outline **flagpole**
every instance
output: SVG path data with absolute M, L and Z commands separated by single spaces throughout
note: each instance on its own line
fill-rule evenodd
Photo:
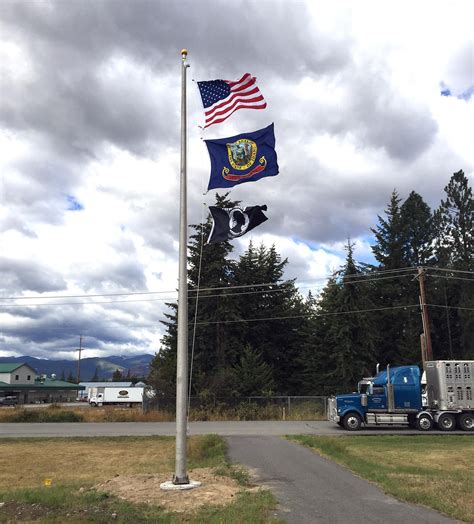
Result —
M 180 180 L 180 209 L 179 232 L 179 277 L 178 300 L 177 365 L 176 396 L 176 453 L 175 474 L 173 480 L 173 484 L 189 484 L 189 479 L 187 473 L 187 452 L 186 448 L 187 442 L 186 405 L 188 377 L 188 320 L 187 263 L 187 127 L 186 84 L 186 69 L 190 66 L 186 63 L 187 49 L 181 50 L 182 62 L 181 113 L 181 157 Z
M 175 473 L 172 480 L 164 482 L 159 486 L 164 490 L 186 490 L 201 486 L 199 481 L 190 481 L 187 472 L 187 409 L 188 367 L 188 310 L 187 259 L 187 128 L 186 85 L 186 70 L 190 65 L 186 63 L 187 49 L 181 49 L 182 65 L 181 110 L 181 152 L 180 175 L 180 206 L 179 229 L 179 271 L 178 294 L 178 322 L 177 345 L 176 404 L 176 444 Z

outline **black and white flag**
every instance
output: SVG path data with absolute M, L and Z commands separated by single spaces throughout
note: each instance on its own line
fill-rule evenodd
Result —
M 222 208 L 214 206 L 208 206 L 213 219 L 213 224 L 209 238 L 207 243 L 210 244 L 230 240 L 241 236 L 267 220 L 263 212 L 267 210 L 267 205 L 255 206 L 247 207 L 243 209 L 238 207 L 230 208 Z

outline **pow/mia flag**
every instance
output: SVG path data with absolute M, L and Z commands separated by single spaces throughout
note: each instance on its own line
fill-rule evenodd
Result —
M 263 212 L 267 210 L 267 205 L 257 206 L 247 207 L 243 209 L 238 207 L 230 208 L 222 208 L 214 206 L 208 206 L 213 220 L 213 224 L 210 235 L 207 242 L 209 244 L 230 240 L 242 236 L 268 219 Z

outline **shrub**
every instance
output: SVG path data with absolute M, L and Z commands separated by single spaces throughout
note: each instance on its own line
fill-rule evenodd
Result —
M 37 408 L 35 409 L 25 409 L 15 410 L 11 415 L 6 418 L 6 421 L 11 422 L 34 422 L 38 423 L 43 422 L 82 422 L 84 419 L 81 414 L 71 411 L 66 411 L 55 409 L 49 409 Z

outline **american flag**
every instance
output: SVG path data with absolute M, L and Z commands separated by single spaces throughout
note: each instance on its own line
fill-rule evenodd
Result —
M 256 84 L 256 78 L 251 76 L 249 73 L 245 73 L 240 80 L 236 81 L 221 80 L 203 81 L 197 82 L 200 91 L 206 118 L 204 128 L 211 126 L 209 125 L 220 123 L 227 119 L 232 113 L 239 109 L 245 108 L 252 109 L 264 109 L 267 105 L 261 93 Z

